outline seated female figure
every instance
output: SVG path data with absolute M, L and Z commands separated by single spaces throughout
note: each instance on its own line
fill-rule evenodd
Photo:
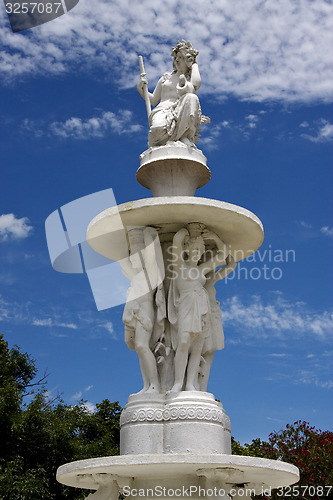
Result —
M 180 141 L 186 145 L 193 146 L 198 140 L 198 134 L 202 120 L 200 104 L 196 92 L 202 83 L 196 58 L 198 51 L 194 49 L 190 43 L 183 40 L 174 47 L 171 55 L 173 56 L 173 72 L 164 74 L 159 80 L 153 93 L 148 93 L 149 99 L 152 106 L 156 106 L 152 111 L 149 117 L 150 129 L 148 139 L 148 146 L 151 147 L 164 145 L 168 142 Z M 148 84 L 147 80 L 145 76 L 141 76 L 138 86 L 138 90 L 141 96 L 144 97 L 144 86 Z

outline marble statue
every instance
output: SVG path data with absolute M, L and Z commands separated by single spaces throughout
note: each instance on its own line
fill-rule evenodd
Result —
M 85 500 L 118 500 L 119 496 L 119 487 L 116 480 L 113 480 L 108 477 L 108 474 L 98 473 L 100 474 L 93 474 L 92 479 L 98 486 L 97 491 L 88 495 Z
M 222 321 L 222 314 L 220 306 L 220 302 L 216 300 L 216 291 L 215 286 L 216 282 L 223 279 L 234 270 L 237 264 L 231 255 L 229 254 L 226 259 L 226 264 L 225 266 L 207 274 L 205 288 L 207 291 L 209 299 L 211 311 L 211 315 L 208 334 L 204 341 L 202 352 L 201 361 L 198 376 L 198 386 L 201 391 L 207 391 L 207 387 L 210 371 L 214 356 L 215 350 L 220 350 L 224 348 L 224 335 Z
M 209 335 L 212 311 L 208 293 L 205 287 L 207 275 L 223 264 L 228 254 L 226 246 L 215 233 L 208 231 L 202 224 L 194 223 L 179 230 L 173 238 L 173 256 L 172 269 L 173 273 L 168 296 L 168 321 L 176 327 L 172 342 L 175 352 L 174 367 L 175 375 L 174 384 L 171 390 L 177 392 L 183 390 L 199 390 L 198 383 L 198 376 L 201 357 L 205 340 Z M 200 263 L 205 251 L 205 244 L 207 240 L 213 241 L 217 249 L 214 255 Z
M 131 280 L 131 285 L 128 291 L 127 301 L 124 309 L 123 320 L 125 327 L 125 341 L 129 348 L 137 352 L 139 359 L 144 386 L 141 392 L 160 392 L 160 386 L 155 357 L 152 351 L 152 346 L 160 336 L 165 316 L 165 304 L 163 286 L 164 272 L 163 261 L 157 231 L 149 226 L 144 228 L 133 228 L 128 233 L 131 255 L 121 261 L 123 273 Z
M 196 92 L 200 88 L 201 80 L 199 69 L 196 59 L 198 51 L 193 48 L 190 42 L 183 40 L 172 50 L 173 62 L 173 71 L 165 73 L 159 80 L 153 93 L 147 91 L 148 82 L 145 73 L 141 73 L 137 88 L 142 97 L 149 100 L 147 110 L 150 109 L 150 105 L 155 106 L 149 115 L 149 123 L 150 127 L 148 139 L 148 147 L 165 146 L 167 143 L 179 141 L 185 145 L 192 146 L 198 141 L 198 133 L 200 129 L 200 124 L 210 122 L 209 118 L 202 116 L 200 104 Z

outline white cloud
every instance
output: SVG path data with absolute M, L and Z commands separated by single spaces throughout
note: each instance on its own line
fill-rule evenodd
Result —
M 32 325 L 36 326 L 49 327 L 59 327 L 73 329 L 77 329 L 78 327 L 76 324 L 72 323 L 66 323 L 57 321 L 51 318 L 43 319 L 34 318 L 32 322 Z
M 74 329 L 78 329 L 78 326 L 74 323 L 65 323 L 58 322 L 54 323 L 54 326 L 57 326 L 65 328 Z
M 224 301 L 222 305 L 223 316 L 222 317 L 224 325 L 230 324 L 247 335 L 267 338 L 274 334 L 281 338 L 285 338 L 291 331 L 295 335 L 300 336 L 308 334 L 314 335 L 319 339 L 323 339 L 332 336 L 333 328 L 333 313 L 329 311 L 318 312 L 312 311 L 308 305 L 302 302 L 290 302 L 279 296 L 272 302 L 265 302 L 261 297 L 257 296 L 252 297 L 247 303 L 242 302 L 240 298 L 236 296 Z
M 96 406 L 92 403 L 88 401 L 86 401 L 83 405 L 83 406 L 88 413 L 94 413 L 96 410 Z
M 114 331 L 113 324 L 110 322 L 105 322 L 107 323 L 100 324 L 99 327 L 104 328 L 108 331 L 113 339 L 117 339 L 117 337 Z
M 104 328 L 104 332 L 99 330 L 102 337 L 118 340 L 112 324 L 109 320 L 102 324 L 100 320 L 93 312 L 84 310 L 72 311 L 67 308 L 51 307 L 45 310 L 37 305 L 30 302 L 10 302 L 0 295 L 0 321 L 18 325 L 31 325 L 36 327 L 53 328 L 50 332 L 53 336 L 64 337 L 71 333 L 66 334 L 62 333 L 66 330 L 79 330 L 86 335 L 95 337 L 96 329 Z
M 326 120 L 323 119 L 319 121 L 319 126 L 317 130 L 312 132 L 315 135 L 307 134 L 302 134 L 302 137 L 312 142 L 318 143 L 322 143 L 329 142 L 333 141 L 333 124 L 330 123 Z
M 320 230 L 322 234 L 331 238 L 333 238 L 333 228 L 331 228 L 327 226 L 322 226 Z
M 333 96 L 332 57 L 329 47 L 333 46 L 332 16 L 333 12 L 332 3 L 325 0 L 294 2 L 290 0 L 265 0 L 254 0 L 240 3 L 233 0 L 213 0 L 206 2 L 199 0 L 184 3 L 174 0 L 155 0 L 153 9 L 149 0 L 134 3 L 129 0 L 96 0 L 92 1 L 83 0 L 68 14 L 39 27 L 20 33 L 11 33 L 6 15 L 3 8 L 0 24 L 0 42 L 3 47 L 0 63 L 3 80 L 8 82 L 27 75 L 51 75 L 86 71 L 108 77 L 121 86 L 128 87 L 133 86 L 138 76 L 137 54 L 144 54 L 147 74 L 152 83 L 171 66 L 170 46 L 183 37 L 189 38 L 200 52 L 198 60 L 203 78 L 202 92 L 212 93 L 218 96 L 232 94 L 241 99 L 295 101 L 331 100 Z
M 77 117 L 72 117 L 62 122 L 56 121 L 49 124 L 41 123 L 37 123 L 29 119 L 23 119 L 22 128 L 32 133 L 37 137 L 41 137 L 45 135 L 57 137 L 63 139 L 73 138 L 79 140 L 86 140 L 90 138 L 103 138 L 109 133 L 121 134 L 130 133 L 135 133 L 141 129 L 141 125 L 132 123 L 133 119 L 133 113 L 129 110 L 121 110 L 116 113 L 109 111 L 103 111 L 99 116 L 95 116 L 85 119 Z
M 214 125 L 207 125 L 203 130 L 204 134 L 203 137 L 200 137 L 200 147 L 204 147 L 208 150 L 212 150 L 217 149 L 220 145 L 221 140 L 220 138 L 223 128 L 227 128 L 230 127 L 230 123 L 225 121 Z M 227 125 L 224 124 L 227 123 Z
M 70 397 L 72 398 L 70 399 L 74 400 L 81 399 L 83 394 L 82 391 L 79 391 Z
M 259 117 L 257 115 L 251 114 L 245 117 L 245 118 L 248 122 L 248 127 L 251 128 L 256 128 Z
M 141 126 L 137 124 L 132 124 L 133 115 L 131 111 L 127 110 L 124 110 L 116 113 L 109 111 L 104 111 L 100 116 L 88 118 L 84 120 L 77 117 L 73 117 L 63 122 L 54 122 L 49 125 L 49 134 L 63 138 L 86 139 L 91 137 L 98 138 L 104 137 L 109 131 L 117 134 L 132 133 L 136 132 L 141 129 Z
M 10 321 L 11 316 L 10 313 L 10 304 L 7 302 L 0 296 L 0 321 Z
M 0 240 L 4 241 L 9 240 L 17 240 L 26 238 L 32 233 L 33 227 L 29 223 L 29 219 L 25 217 L 21 218 L 18 218 L 12 213 L 0 215 Z
M 80 400 L 83 396 L 83 392 L 86 392 L 92 389 L 94 385 L 90 385 L 82 391 L 79 391 L 72 395 L 71 398 L 72 401 Z M 92 413 L 96 411 L 96 406 L 92 403 L 88 401 L 85 401 L 82 406 L 88 412 L 92 412 Z
M 332 389 L 333 387 L 333 380 L 327 379 L 329 380 L 324 380 L 321 378 L 314 372 L 310 370 L 300 370 L 293 381 L 296 384 L 301 384 L 314 385 L 317 387 L 325 389 Z
M 308 223 L 305 221 L 300 221 L 300 225 L 307 229 L 312 229 L 312 225 Z
M 51 318 L 47 318 L 49 319 L 34 319 L 32 323 L 35 326 L 52 326 L 53 323 Z
M 230 120 L 224 120 L 216 124 L 211 124 L 202 128 L 202 136 L 200 139 L 200 147 L 204 146 L 208 150 L 216 149 L 220 147 L 220 143 L 224 141 L 223 134 L 227 131 L 233 133 L 233 137 L 241 138 L 246 140 L 249 139 L 251 132 L 256 132 L 256 137 L 259 138 L 259 133 L 255 130 L 261 118 L 257 115 L 253 114 L 249 114 L 237 123 Z M 266 113 L 263 111 L 259 111 L 260 116 Z

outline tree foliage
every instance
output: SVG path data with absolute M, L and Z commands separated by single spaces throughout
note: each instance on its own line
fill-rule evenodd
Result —
M 44 378 L 33 382 L 37 373 L 35 363 L 28 355 L 21 352 L 17 346 L 11 349 L 0 335 L 0 500 L 45 500 L 78 499 L 87 497 L 87 491 L 64 487 L 56 481 L 55 474 L 58 466 L 72 461 L 100 456 L 119 454 L 119 420 L 121 408 L 117 402 L 113 403 L 106 399 L 96 406 L 96 412 L 88 411 L 84 401 L 74 406 L 64 404 L 59 398 L 52 402 L 48 400 L 43 382 Z M 24 397 L 36 383 L 39 387 L 28 404 L 24 403 Z
M 287 424 L 285 429 L 269 434 L 269 443 L 264 443 L 262 447 L 262 456 L 291 463 L 298 467 L 300 471 L 300 480 L 298 484 L 299 488 L 295 488 L 295 494 L 291 493 L 287 498 L 294 499 L 298 499 L 303 498 L 311 500 L 319 500 L 323 498 L 333 498 L 333 432 L 319 430 L 312 426 L 307 422 L 298 419 L 293 425 Z M 332 486 L 332 490 L 324 489 L 318 487 Z M 304 491 L 304 495 L 300 494 Z M 278 498 L 275 493 L 275 498 Z
M 22 353 L 17 346 L 11 349 L 0 334 L 0 500 L 42 500 L 83 499 L 88 495 L 87 490 L 68 488 L 58 483 L 55 478 L 56 468 L 65 463 L 95 457 L 119 454 L 119 418 L 122 409 L 117 402 L 113 403 L 106 399 L 101 404 L 97 404 L 95 413 L 88 411 L 84 401 L 74 406 L 64 404 L 59 398 L 49 402 L 45 387 L 46 375 L 36 380 L 37 372 L 35 363 L 28 354 Z M 232 454 L 260 457 L 284 461 L 296 465 L 300 471 L 300 480 L 297 490 L 274 492 L 271 498 L 277 500 L 283 498 L 294 499 L 319 500 L 333 498 L 333 490 L 327 495 L 328 491 L 317 488 L 333 485 L 333 433 L 316 429 L 306 422 L 300 420 L 278 432 L 270 433 L 268 443 L 255 438 L 251 444 L 242 445 L 232 437 Z M 30 393 L 30 403 L 25 401 Z M 312 490 L 301 487 L 312 486 Z
M 283 461 L 298 466 L 300 473 L 300 480 L 294 488 L 273 491 L 271 499 L 276 500 L 283 498 L 294 499 L 319 500 L 333 498 L 333 432 L 319 430 L 304 421 L 299 420 L 291 424 L 287 424 L 285 429 L 270 434 L 268 443 L 255 438 L 251 443 L 243 446 L 232 438 L 232 450 L 233 454 L 259 457 Z

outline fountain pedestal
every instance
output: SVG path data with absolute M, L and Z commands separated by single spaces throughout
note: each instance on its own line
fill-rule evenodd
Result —
M 231 455 L 231 434 L 230 421 L 221 403 L 217 402 L 212 394 L 200 391 L 164 392 L 156 392 L 131 395 L 121 417 L 120 456 L 90 459 L 60 466 L 57 475 L 58 481 L 69 486 L 98 490 L 86 498 L 93 500 L 117 500 L 119 492 L 131 498 L 138 495 L 154 499 L 173 496 L 199 498 L 204 495 L 234 500 L 268 492 L 275 488 L 290 485 L 298 480 L 298 469 L 293 465 L 265 459 Z M 126 248 L 116 237 L 120 230 L 127 231 L 134 227 L 158 227 L 159 239 L 164 250 L 166 275 L 168 279 L 166 249 L 170 247 L 174 234 L 187 224 L 198 223 L 214 231 L 226 243 L 229 253 L 236 262 L 252 254 L 263 242 L 263 228 L 259 219 L 246 209 L 220 201 L 194 197 L 195 190 L 209 180 L 210 174 L 201 153 L 182 146 L 178 155 L 177 148 L 157 148 L 142 155 L 137 177 L 139 182 L 153 191 L 155 197 L 131 202 L 105 210 L 92 220 L 87 230 L 87 241 L 95 251 L 113 260 L 126 258 Z M 173 379 L 169 369 L 168 390 L 172 384 Z

